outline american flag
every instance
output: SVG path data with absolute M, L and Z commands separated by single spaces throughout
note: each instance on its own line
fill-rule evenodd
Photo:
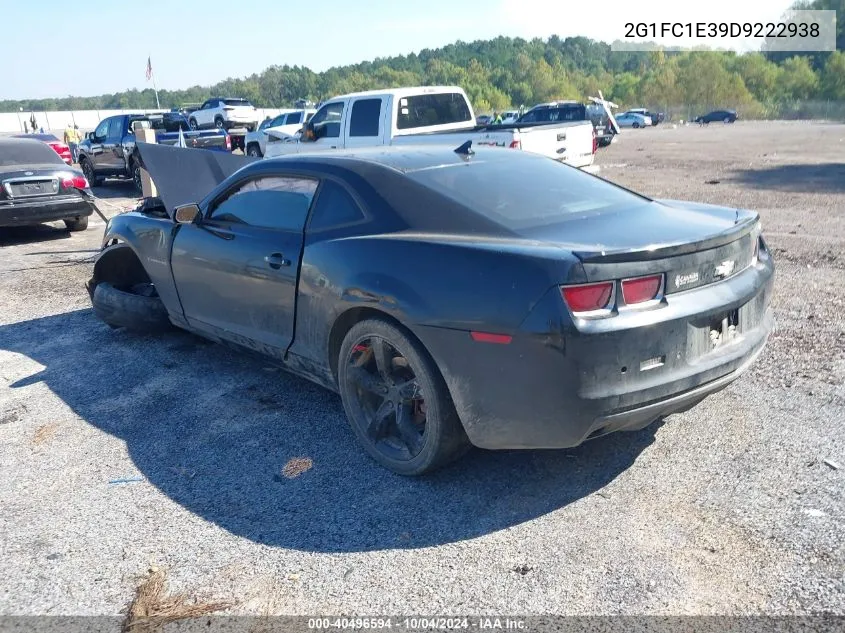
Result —
M 152 76 L 152 71 L 151 60 L 149 56 L 148 55 L 148 60 L 146 68 L 146 78 L 149 82 Z

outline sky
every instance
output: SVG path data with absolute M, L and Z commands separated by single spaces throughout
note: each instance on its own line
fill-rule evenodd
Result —
M 257 73 L 271 65 L 304 65 L 317 72 L 337 66 L 434 48 L 460 40 L 467 42 L 503 35 L 513 37 L 584 36 L 608 42 L 624 36 L 626 22 L 755 22 L 776 20 L 792 4 L 792 0 L 708 0 L 704 3 L 674 0 L 595 0 L 488 0 L 484 2 L 461 0 L 356 0 L 316 0 L 312 3 L 283 0 L 151 0 L 140 3 L 123 0 L 37 0 L 30 2 L 6 1 L 0 11 L 0 25 L 4 25 L 0 46 L 0 58 L 6 62 L 0 88 L 0 99 L 88 96 L 151 87 L 144 74 L 149 54 L 158 89 L 179 89 Z

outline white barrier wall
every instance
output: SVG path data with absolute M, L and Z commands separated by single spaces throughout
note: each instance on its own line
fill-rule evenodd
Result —
M 85 132 L 93 130 L 101 120 L 110 116 L 122 114 L 151 113 L 162 112 L 167 110 L 146 110 L 140 109 L 120 110 L 109 110 L 59 111 L 43 111 L 34 113 L 38 127 L 42 126 L 46 130 L 63 130 L 68 123 L 75 124 Z M 15 113 L 0 113 L 0 133 L 24 133 L 24 122 L 29 123 L 32 112 L 26 111 Z M 273 117 L 280 113 L 280 109 L 259 109 L 259 122 L 268 116 Z

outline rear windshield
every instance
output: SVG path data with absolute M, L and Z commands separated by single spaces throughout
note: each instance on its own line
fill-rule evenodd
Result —
M 408 172 L 409 177 L 456 201 L 471 210 L 510 230 L 517 231 L 541 227 L 562 222 L 574 217 L 578 218 L 626 209 L 649 203 L 649 200 L 577 169 L 546 158 L 530 160 L 504 160 L 498 157 L 486 161 L 479 156 L 467 164 Z
M 561 106 L 546 108 L 541 108 L 525 113 L 519 120 L 519 122 L 543 122 L 566 121 L 581 121 L 587 118 L 585 105 L 579 104 L 573 104 L 571 105 Z
M 397 116 L 397 129 L 405 129 L 468 122 L 472 120 L 467 101 L 461 93 L 440 93 L 438 94 L 426 94 L 416 95 L 400 98 Z
M 234 106 L 249 106 L 253 105 L 246 99 L 233 98 L 222 99 L 225 105 Z
M 0 142 L 0 167 L 5 167 L 21 165 L 22 166 L 38 164 L 54 164 L 66 165 L 55 150 L 44 142 L 32 139 L 8 142 Z

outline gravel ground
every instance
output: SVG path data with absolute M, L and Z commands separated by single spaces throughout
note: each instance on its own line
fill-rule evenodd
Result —
M 569 451 L 473 452 L 457 465 L 426 479 L 406 480 L 377 467 L 355 445 L 336 395 L 184 332 L 149 338 L 110 329 L 93 317 L 84 287 L 104 224 L 97 219 L 85 233 L 67 234 L 58 224 L 0 233 L 0 578 L 0 614 L 118 614 L 131 599 L 141 576 L 152 566 L 168 570 L 171 587 L 201 599 L 235 600 L 232 613 L 289 614 L 345 613 L 790 614 L 845 610 L 845 386 L 845 126 L 830 123 L 743 123 L 627 131 L 599 156 L 603 176 L 651 195 L 743 206 L 760 210 L 777 266 L 775 307 L 778 328 L 763 355 L 744 377 L 695 408 L 636 433 L 610 436 Z M 100 187 L 107 214 L 132 206 L 127 186 Z

